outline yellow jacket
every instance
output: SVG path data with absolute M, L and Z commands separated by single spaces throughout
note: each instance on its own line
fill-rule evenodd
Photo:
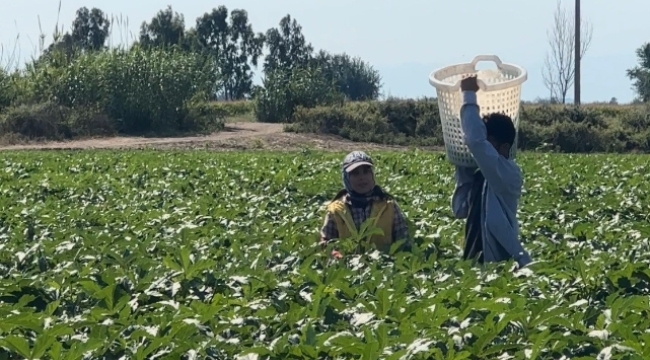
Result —
M 368 230 L 376 227 L 382 230 L 384 234 L 375 234 L 370 237 L 369 242 L 375 246 L 378 250 L 388 253 L 393 242 L 392 238 L 394 213 L 395 209 L 391 200 L 375 200 L 372 204 L 371 212 L 370 216 L 372 223 Z M 340 240 L 358 235 L 358 231 L 353 220 L 349 206 L 339 198 L 331 202 L 327 207 L 327 211 L 333 218 L 336 224 Z

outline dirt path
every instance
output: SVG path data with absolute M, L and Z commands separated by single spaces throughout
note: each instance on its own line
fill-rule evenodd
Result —
M 176 137 L 165 137 L 155 138 L 127 136 L 123 136 L 77 140 L 54 142 L 45 142 L 15 145 L 5 146 L 0 147 L 0 150 L 43 149 L 81 149 L 104 148 L 136 148 L 149 145 L 154 146 L 172 144 L 195 143 L 200 143 L 230 139 L 235 138 L 247 138 L 268 135 L 283 132 L 283 124 L 268 124 L 251 122 L 249 123 L 241 123 L 227 124 L 223 131 L 204 136 Z
M 304 134 L 284 133 L 282 124 L 274 124 L 251 122 L 244 122 L 240 123 L 228 123 L 223 131 L 204 136 L 176 137 L 169 137 L 153 138 L 124 136 L 53 142 L 42 142 L 4 146 L 0 146 L 0 151 L 21 150 L 53 150 L 76 149 L 206 149 L 217 151 L 258 150 L 284 151 L 311 148 L 326 150 L 381 149 L 403 150 L 409 147 L 389 146 L 375 144 L 357 143 L 331 136 Z

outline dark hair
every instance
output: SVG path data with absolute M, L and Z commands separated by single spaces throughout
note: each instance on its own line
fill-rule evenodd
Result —
M 501 144 L 507 143 L 513 146 L 515 141 L 516 131 L 512 119 L 507 115 L 503 113 L 491 113 L 483 117 L 487 131 L 487 135 L 494 138 L 498 142 Z
M 378 196 L 380 199 L 385 200 L 393 200 L 394 198 L 392 195 L 385 191 L 380 187 L 377 184 L 373 190 L 374 194 L 372 195 Z M 341 189 L 335 196 L 332 200 L 333 201 L 340 199 L 340 198 L 348 193 L 346 189 Z

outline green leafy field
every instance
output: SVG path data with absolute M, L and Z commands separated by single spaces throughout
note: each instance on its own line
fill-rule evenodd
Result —
M 527 179 L 520 214 L 523 241 L 538 263 L 518 274 L 511 273 L 512 263 L 490 265 L 483 271 L 459 260 L 463 223 L 452 219 L 448 202 L 453 188 L 452 168 L 438 153 L 372 153 L 378 163 L 378 182 L 396 197 L 413 224 L 417 242 L 412 254 L 350 256 L 335 264 L 315 245 L 323 214 L 322 206 L 340 187 L 339 163 L 343 155 L 305 152 L 292 154 L 179 152 L 88 152 L 4 152 L 0 182 L 0 347 L 0 359 L 127 359 L 494 359 L 596 359 L 650 359 L 649 307 L 650 270 L 648 185 L 650 170 L 646 156 L 613 156 L 523 155 L 518 158 Z

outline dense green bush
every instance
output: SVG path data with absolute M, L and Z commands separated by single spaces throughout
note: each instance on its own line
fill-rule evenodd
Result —
M 261 122 L 279 123 L 291 121 L 297 108 L 302 107 L 312 108 L 318 106 L 337 104 L 342 104 L 345 96 L 337 90 L 335 84 L 328 81 L 322 70 L 317 67 L 298 67 L 289 72 L 281 71 L 274 71 L 265 78 L 263 86 L 255 94 L 255 115 L 257 120 Z
M 436 100 L 426 99 L 421 101 L 409 100 L 405 101 L 391 100 L 383 102 L 379 101 L 347 103 L 341 106 L 319 107 L 311 108 L 299 107 L 294 115 L 292 124 L 286 127 L 288 131 L 333 134 L 355 141 L 374 142 L 390 144 L 410 145 L 414 144 L 423 145 L 437 145 L 442 144 L 442 135 L 437 102 Z
M 119 130 L 127 132 L 136 132 L 152 130 L 181 129 L 186 127 L 182 122 L 188 111 L 185 105 L 194 97 L 210 92 L 216 82 L 216 68 L 202 57 L 194 54 L 177 51 L 145 50 L 135 47 L 128 51 L 117 50 L 84 54 L 65 67 L 53 87 L 54 97 L 60 104 L 72 107 L 79 106 L 96 106 L 113 118 L 119 121 Z
M 633 151 L 646 152 L 650 151 L 650 111 L 647 107 L 617 106 L 586 106 L 578 108 L 571 106 L 545 105 L 523 105 L 520 115 L 518 148 L 525 150 L 550 150 L 564 152 L 626 152 Z M 287 131 L 330 134 L 336 135 L 355 141 L 364 141 L 403 145 L 444 145 L 437 102 L 434 98 L 420 100 L 390 100 L 381 102 L 347 103 L 341 106 L 305 108 L 301 107 L 295 112 L 291 124 L 287 126 Z
M 0 115 L 0 132 L 3 136 L 14 135 L 20 138 L 38 139 L 61 140 L 80 136 L 103 135 L 111 135 L 115 133 L 114 121 L 107 116 L 93 109 L 78 107 L 74 109 L 48 102 L 31 105 L 8 106 Z
M 20 91 L 23 87 L 22 85 L 23 81 L 21 77 L 18 73 L 11 73 L 4 70 L 0 67 L 0 113 L 2 113 L 5 109 L 9 107 L 20 98 L 26 95 Z
M 18 129 L 20 134 L 37 133 L 49 138 L 57 138 L 66 132 L 47 135 L 50 128 L 37 129 L 32 127 L 63 121 L 63 117 L 53 115 L 46 120 L 47 114 L 40 110 L 56 105 L 61 108 L 82 113 L 90 111 L 112 121 L 111 129 L 123 133 L 167 133 L 171 132 L 216 129 L 223 126 L 223 113 L 207 105 L 219 81 L 214 63 L 204 57 L 194 53 L 169 50 L 145 50 L 136 46 L 126 50 L 87 52 L 71 58 L 64 53 L 55 51 L 44 56 L 21 72 L 0 73 L 0 111 L 12 119 L 17 111 L 39 121 L 31 121 L 17 128 L 13 125 L 5 130 Z M 66 123 L 61 123 L 61 127 L 67 127 Z
M 210 108 L 213 112 L 221 114 L 225 117 L 233 117 L 253 115 L 254 111 L 254 102 L 250 101 L 212 101 L 210 102 L 205 102 L 204 106 Z

